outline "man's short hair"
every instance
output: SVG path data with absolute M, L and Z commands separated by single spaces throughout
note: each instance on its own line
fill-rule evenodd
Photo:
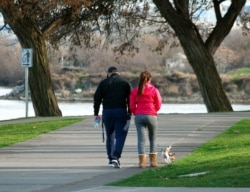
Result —
M 117 72 L 117 68 L 113 66 L 112 66 L 108 68 L 107 72 L 110 73 Z

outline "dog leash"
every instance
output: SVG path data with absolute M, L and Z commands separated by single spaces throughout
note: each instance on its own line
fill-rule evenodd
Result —
M 102 140 L 104 143 L 105 139 L 104 130 L 104 125 L 103 120 L 101 124 L 102 126 Z

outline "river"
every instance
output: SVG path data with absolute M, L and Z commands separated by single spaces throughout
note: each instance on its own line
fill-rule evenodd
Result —
M 26 117 L 26 105 L 25 101 L 15 100 L 0 100 L 0 120 L 6 120 Z M 73 102 L 59 102 L 58 104 L 60 109 L 61 109 L 63 116 L 78 116 L 93 115 L 93 103 Z M 188 113 L 207 113 L 206 108 L 204 104 L 165 104 L 165 102 L 162 106 L 161 110 L 159 112 L 160 114 L 183 113 L 187 114 Z M 233 104 L 232 106 L 235 112 L 236 111 L 243 111 L 250 110 L 250 105 L 240 104 Z M 28 112 L 28 117 L 33 117 L 35 116 L 32 104 L 33 103 L 29 102 L 27 110 Z M 7 88 L 0 87 L 0 96 L 3 95 L 7 94 L 11 92 L 11 89 Z

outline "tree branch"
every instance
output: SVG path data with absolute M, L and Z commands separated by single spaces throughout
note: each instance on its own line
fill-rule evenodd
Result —
M 189 17 L 189 13 L 188 6 L 189 8 L 188 4 L 189 6 L 189 0 L 174 0 L 174 4 L 176 8 L 176 10 L 180 13 L 182 13 L 185 17 Z
M 220 9 L 220 5 L 221 1 L 215 0 L 213 0 L 214 8 L 215 13 L 217 21 L 219 21 L 223 18 L 222 17 Z
M 41 30 L 43 33 L 45 37 L 47 37 L 55 31 L 58 27 L 58 26 L 62 26 L 61 25 L 64 21 L 64 19 L 60 17 L 61 18 L 59 18 L 56 20 L 52 22 L 47 25 Z
M 8 28 L 6 23 L 5 22 L 4 24 L 0 29 L 0 31 L 4 29 L 5 28 L 9 30 L 10 30 L 9 26 Z
M 234 24 L 237 17 L 244 6 L 246 2 L 246 0 L 240 0 L 234 1 L 236 0 L 232 1 L 231 0 L 231 4 L 227 12 L 217 23 L 214 29 L 205 43 L 205 45 L 210 53 L 214 54 L 221 43 L 231 30 Z

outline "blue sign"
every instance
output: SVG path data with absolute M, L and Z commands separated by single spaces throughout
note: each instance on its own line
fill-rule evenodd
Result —
M 33 59 L 32 54 L 32 49 L 22 49 L 21 56 L 21 66 L 24 67 L 32 67 L 32 57 Z

